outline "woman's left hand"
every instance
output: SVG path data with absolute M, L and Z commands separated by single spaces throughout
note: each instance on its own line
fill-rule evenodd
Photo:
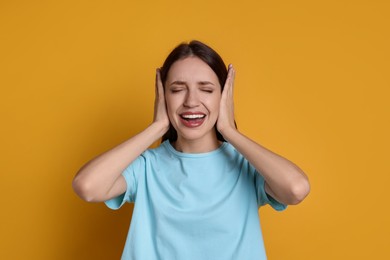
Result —
M 235 71 L 231 63 L 228 68 L 228 75 L 224 87 L 224 89 L 222 93 L 219 111 L 219 114 L 217 122 L 217 129 L 224 137 L 224 133 L 230 129 L 236 129 L 234 118 L 234 106 L 233 91 L 234 85 Z

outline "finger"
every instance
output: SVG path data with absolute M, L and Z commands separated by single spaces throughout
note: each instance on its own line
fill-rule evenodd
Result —
M 230 80 L 231 87 L 232 91 L 234 87 L 235 75 L 235 70 L 232 64 L 230 66 L 230 70 L 229 72 L 231 73 L 230 78 L 231 76 Z
M 156 83 L 155 81 L 156 87 L 156 95 L 160 96 L 159 97 L 163 96 L 163 85 L 161 79 L 161 75 L 160 70 L 158 67 L 156 70 Z
M 229 64 L 228 69 L 227 81 L 225 82 L 230 86 L 232 86 L 234 82 L 235 72 L 234 68 L 232 64 Z
M 159 71 L 158 67 L 156 70 L 155 81 L 155 94 L 156 98 L 158 94 L 158 79 L 159 75 L 158 77 Z
M 227 92 L 231 95 L 233 92 L 234 83 L 235 77 L 235 70 L 232 64 L 229 64 L 228 69 L 228 74 L 227 79 L 225 84 L 226 92 Z

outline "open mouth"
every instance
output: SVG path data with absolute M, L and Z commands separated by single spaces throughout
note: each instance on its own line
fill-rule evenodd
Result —
M 206 116 L 205 114 L 201 113 L 191 113 L 187 112 L 180 115 L 181 122 L 186 126 L 189 127 L 195 127 L 199 126 L 203 123 Z
M 191 120 L 196 120 L 205 118 L 206 115 L 202 114 L 183 114 L 181 115 L 180 115 L 182 119 L 190 121 Z

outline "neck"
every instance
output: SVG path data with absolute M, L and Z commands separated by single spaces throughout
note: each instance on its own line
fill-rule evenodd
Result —
M 202 140 L 189 140 L 182 138 L 179 136 L 177 140 L 172 144 L 174 148 L 178 151 L 185 153 L 203 153 L 210 152 L 214 150 L 218 149 L 221 144 L 221 140 L 220 142 L 216 137 L 204 139 Z

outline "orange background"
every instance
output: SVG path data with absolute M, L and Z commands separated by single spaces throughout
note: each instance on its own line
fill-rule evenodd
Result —
M 256 0 L 196 1 L 1 1 L 0 6 L 0 102 L 1 138 L 0 189 L 2 201 L 0 259 L 118 259 L 121 255 L 129 224 L 132 206 L 128 205 L 119 211 L 111 211 L 102 204 L 89 204 L 82 201 L 72 192 L 71 183 L 73 176 L 86 161 L 144 129 L 152 121 L 155 68 L 160 66 L 171 49 L 181 42 L 196 39 L 206 42 L 220 53 L 227 63 L 233 63 L 237 70 L 235 90 L 236 119 L 240 130 L 260 143 L 292 160 L 303 168 L 311 180 L 312 192 L 303 203 L 279 214 L 268 207 L 260 209 L 264 236 L 269 259 L 307 260 L 352 259 L 389 259 L 390 214 L 388 209 L 390 172 L 389 160 L 390 106 L 390 36 L 390 1 L 301 1 L 260 1 Z

